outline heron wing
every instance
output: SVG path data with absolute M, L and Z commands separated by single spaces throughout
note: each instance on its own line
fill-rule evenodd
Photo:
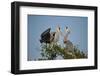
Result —
M 41 35 L 41 37 L 43 37 L 49 33 L 50 33 L 51 28 L 48 28 L 48 29 L 44 31 Z

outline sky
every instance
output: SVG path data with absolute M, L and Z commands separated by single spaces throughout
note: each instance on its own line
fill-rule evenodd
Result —
M 40 51 L 41 53 L 40 48 L 41 50 L 40 45 L 40 41 L 38 40 L 42 39 L 40 37 L 41 33 L 45 31 L 46 29 L 51 28 L 51 31 L 54 32 L 58 24 L 60 27 L 62 32 L 64 32 L 64 30 L 66 26 L 70 28 L 71 32 L 69 36 L 69 40 L 75 45 L 79 45 L 78 46 L 81 51 L 87 52 L 88 50 L 87 51 L 88 47 L 88 34 L 87 36 L 88 32 L 88 17 L 71 16 L 59 16 L 43 15 L 28 15 L 28 27 L 27 25 L 28 29 L 28 59 L 29 61 L 39 58 L 41 54 L 40 55 Z

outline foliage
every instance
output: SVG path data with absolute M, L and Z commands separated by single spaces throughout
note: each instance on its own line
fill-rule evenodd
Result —
M 86 54 L 78 49 L 79 48 L 73 45 L 73 47 L 68 46 L 62 47 L 63 46 L 56 44 L 58 43 L 45 44 L 46 43 L 42 44 L 41 45 L 41 58 L 37 59 L 40 60 L 53 60 L 57 59 L 58 56 L 62 57 L 62 59 L 76 59 L 83 58 L 87 58 L 87 54 Z M 69 45 L 68 43 L 67 45 Z

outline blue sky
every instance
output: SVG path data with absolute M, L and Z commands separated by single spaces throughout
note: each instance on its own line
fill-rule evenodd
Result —
M 28 29 L 28 60 L 33 60 L 38 58 L 39 56 L 40 58 L 40 51 L 41 53 L 40 48 L 40 37 L 41 33 L 45 31 L 46 29 L 51 28 L 51 31 L 55 31 L 57 25 L 59 25 L 61 29 L 61 31 L 64 31 L 65 26 L 67 26 L 71 29 L 71 33 L 70 34 L 69 39 L 74 45 L 78 45 L 79 49 L 82 51 L 87 52 L 88 46 L 86 45 L 88 45 L 87 41 L 88 37 L 87 32 L 88 34 L 88 18 L 86 17 L 68 16 L 52 16 L 48 15 L 50 16 L 44 15 L 28 15 L 28 27 L 27 25 Z

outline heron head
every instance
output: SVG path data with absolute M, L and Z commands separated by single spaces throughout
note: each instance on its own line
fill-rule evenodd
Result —
M 59 32 L 60 30 L 60 26 L 58 24 L 57 29 Z

